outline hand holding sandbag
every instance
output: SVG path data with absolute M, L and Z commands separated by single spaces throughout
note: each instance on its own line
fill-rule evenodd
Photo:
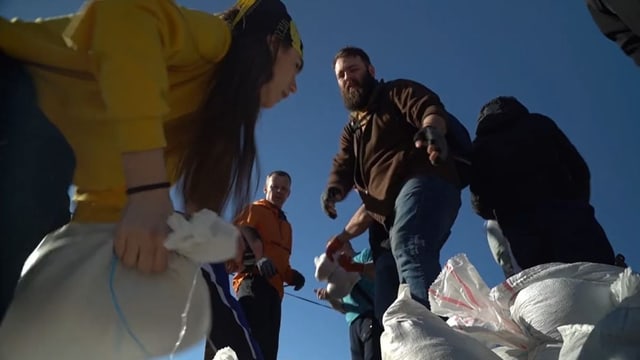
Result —
M 237 252 L 240 241 L 240 232 L 235 226 L 225 221 L 214 212 L 207 209 L 195 213 L 188 219 L 179 213 L 175 213 L 170 216 L 167 222 L 172 231 L 168 236 L 164 244 L 165 248 L 176 252 L 198 263 L 215 263 L 233 259 Z
M 344 246 L 344 242 L 340 240 L 341 239 L 337 236 L 333 236 L 327 243 L 326 247 L 325 254 L 328 260 L 333 261 L 335 254 Z
M 145 273 L 156 273 L 165 271 L 168 264 L 168 251 L 163 245 L 169 231 L 167 224 L 167 218 L 174 212 L 167 188 L 133 194 L 129 195 L 123 215 L 117 226 L 114 247 L 115 252 L 122 264 L 128 267 L 134 267 Z
M 360 263 L 357 263 L 353 262 L 353 258 L 352 257 L 345 254 L 341 254 L 338 259 L 338 262 L 343 269 L 348 272 L 352 272 L 361 273 L 364 271 L 364 264 Z
M 315 257 L 314 261 L 316 268 L 315 273 L 315 277 L 318 281 L 327 282 L 327 292 L 331 298 L 341 298 L 349 294 L 354 285 L 359 281 L 361 277 L 358 273 L 345 271 L 336 261 L 329 261 L 325 254 L 323 252 L 320 256 Z
M 330 298 L 328 294 L 328 292 L 326 288 L 321 288 L 317 289 L 314 289 L 314 291 L 318 299 L 322 300 L 326 300 Z

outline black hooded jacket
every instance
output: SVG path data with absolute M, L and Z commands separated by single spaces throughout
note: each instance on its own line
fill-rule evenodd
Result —
M 616 42 L 625 53 L 633 59 L 636 65 L 640 66 L 640 2 L 636 0 L 632 1 L 628 0 L 585 0 L 589 11 L 594 21 L 602 33 L 609 39 Z
M 512 97 L 499 97 L 489 102 L 482 108 L 476 131 L 476 137 L 473 142 L 472 169 L 470 188 L 472 205 L 475 212 L 485 219 L 494 219 L 495 212 L 522 211 L 546 201 L 560 199 L 578 199 L 588 202 L 590 194 L 590 174 L 586 163 L 570 141 L 551 119 L 546 116 L 529 112 L 525 106 Z

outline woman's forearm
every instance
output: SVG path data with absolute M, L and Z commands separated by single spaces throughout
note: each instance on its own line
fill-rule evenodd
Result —
M 127 188 L 158 183 L 167 182 L 167 173 L 164 158 L 164 151 L 161 147 L 157 149 L 137 152 L 130 152 L 122 154 L 122 161 L 126 184 Z

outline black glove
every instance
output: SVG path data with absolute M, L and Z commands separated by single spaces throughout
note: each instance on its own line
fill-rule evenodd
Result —
M 305 278 L 301 273 L 296 270 L 292 270 L 293 276 L 292 283 L 289 285 L 293 285 L 295 291 L 298 291 L 304 286 L 305 282 Z
M 268 279 L 274 276 L 277 272 L 277 270 L 273 263 L 269 258 L 264 257 L 262 258 L 256 262 L 256 267 L 257 267 L 260 274 L 264 277 Z
M 337 217 L 337 213 L 335 209 L 335 203 L 341 199 L 342 193 L 340 189 L 336 187 L 329 187 L 321 194 L 321 205 L 324 211 L 331 219 L 335 219 Z
M 415 134 L 413 138 L 414 142 L 420 141 L 425 142 L 427 146 L 431 145 L 435 146 L 437 150 L 440 154 L 435 160 L 434 165 L 440 164 L 446 160 L 448 156 L 448 145 L 445 136 L 436 128 L 432 126 L 428 126 L 423 128 L 422 128 Z

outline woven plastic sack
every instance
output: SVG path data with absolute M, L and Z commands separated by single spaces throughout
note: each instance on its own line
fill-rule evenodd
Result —
M 506 346 L 524 351 L 535 345 L 531 339 L 524 333 L 518 324 L 513 321 L 508 307 L 504 307 L 490 297 L 490 290 L 475 268 L 470 262 L 465 254 L 458 254 L 447 261 L 439 275 L 429 289 L 429 298 L 431 310 L 434 314 L 449 318 L 448 324 L 455 328 L 462 329 L 490 349 L 502 346 Z
M 113 254 L 114 224 L 70 224 L 47 236 L 27 260 L 12 303 L 0 328 L 0 359 L 7 360 L 37 359 L 63 359 L 67 360 L 94 359 L 148 359 L 181 351 L 199 342 L 208 334 L 211 324 L 209 293 L 200 270 L 200 263 L 205 261 L 218 262 L 234 257 L 239 233 L 234 226 L 223 221 L 214 212 L 202 211 L 188 221 L 178 214 L 173 214 L 168 222 L 173 231 L 164 245 L 171 250 L 168 270 L 160 274 L 144 274 L 136 270 L 123 267 Z
M 382 356 L 382 360 L 421 360 L 426 359 L 451 360 L 463 359 L 468 360 L 497 360 L 501 359 L 481 343 L 464 333 L 451 328 L 441 319 L 428 310 L 425 306 L 412 299 L 407 284 L 401 284 L 399 291 L 399 295 L 396 301 L 388 308 L 383 317 L 384 330 L 380 340 Z

